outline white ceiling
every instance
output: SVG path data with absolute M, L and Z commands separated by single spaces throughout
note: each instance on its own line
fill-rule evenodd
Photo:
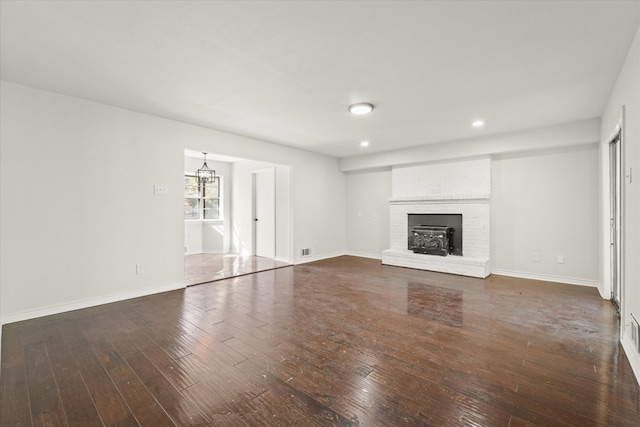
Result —
M 0 2 L 0 71 L 1 79 L 134 110 L 339 157 L 343 157 L 600 117 L 640 21 L 640 1 L 369 1 L 272 1 L 250 2 L 46 1 Z M 352 116 L 347 113 L 348 104 L 361 101 L 370 102 L 377 106 L 369 116 Z M 472 119 L 483 118 L 487 126 L 479 130 L 471 127 Z M 372 143 L 365 150 L 357 144 L 364 138 Z

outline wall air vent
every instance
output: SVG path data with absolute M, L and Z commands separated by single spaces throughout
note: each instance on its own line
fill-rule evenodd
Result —
M 631 335 L 632 341 L 636 349 L 640 354 L 640 326 L 638 322 L 632 314 L 631 317 Z
M 311 251 L 310 248 L 306 248 L 301 250 L 301 256 L 303 257 L 307 257 L 311 255 Z

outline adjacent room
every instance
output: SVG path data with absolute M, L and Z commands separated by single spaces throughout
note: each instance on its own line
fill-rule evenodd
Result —
M 0 1 L 0 425 L 38 425 L 202 425 L 638 426 L 640 411 L 640 1 L 162 1 Z
M 184 219 L 185 287 L 292 265 L 288 257 L 289 250 L 287 236 L 289 228 L 289 199 L 285 196 L 289 191 L 289 168 L 282 165 L 253 162 L 228 156 L 210 155 L 208 161 L 206 152 L 200 153 L 185 149 Z M 206 178 L 201 178 L 204 173 Z

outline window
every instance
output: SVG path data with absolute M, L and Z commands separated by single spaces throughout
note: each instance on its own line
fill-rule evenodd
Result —
M 191 219 L 195 220 L 200 219 L 221 219 L 220 204 L 220 177 L 217 175 L 214 181 L 203 186 L 198 184 L 196 177 L 192 175 L 185 175 L 185 194 L 184 219 Z

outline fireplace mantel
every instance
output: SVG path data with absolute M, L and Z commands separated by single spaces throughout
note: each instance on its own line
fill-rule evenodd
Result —
M 406 204 L 429 203 L 436 203 L 440 202 L 445 203 L 474 203 L 489 202 L 490 198 L 490 194 L 482 195 L 461 195 L 447 196 L 439 195 L 435 196 L 431 195 L 426 195 L 407 197 L 392 197 L 388 200 L 390 204 Z

